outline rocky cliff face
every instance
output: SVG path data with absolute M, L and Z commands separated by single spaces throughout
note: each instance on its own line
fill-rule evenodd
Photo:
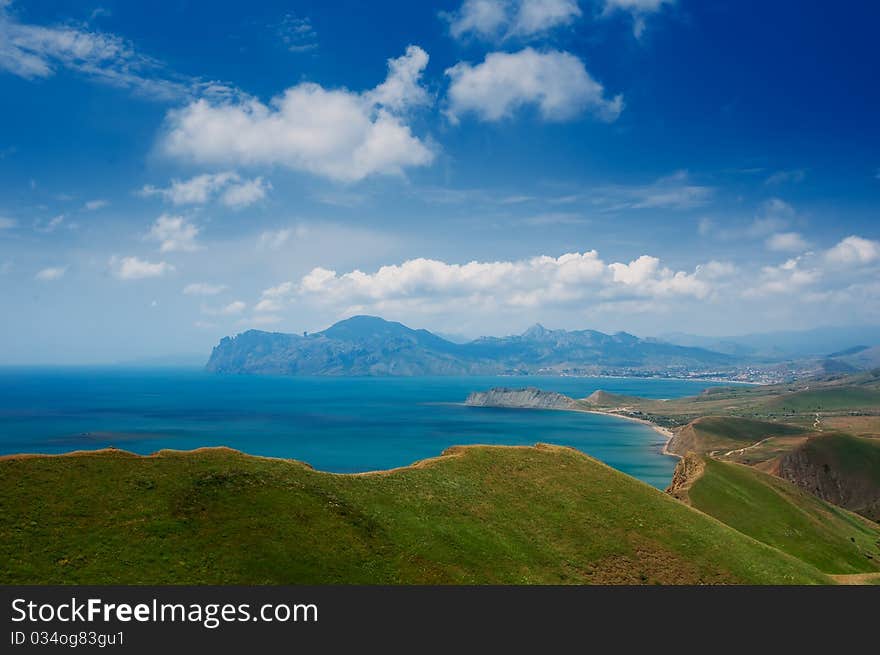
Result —
M 705 469 L 705 465 L 702 458 L 694 453 L 690 453 L 680 459 L 674 471 L 672 480 L 666 492 L 676 498 L 684 502 L 689 504 L 689 491 L 694 482 L 702 476 Z
M 866 453 L 847 453 L 843 450 L 848 444 L 839 445 L 833 442 L 837 437 L 817 437 L 810 440 L 803 446 L 770 462 L 769 472 L 793 483 L 805 491 L 831 503 L 851 510 L 875 521 L 880 521 L 880 471 L 877 457 L 871 455 L 870 444 L 863 449 Z M 857 443 L 855 437 L 847 437 Z M 826 439 L 829 443 L 822 443 L 821 439 Z M 880 447 L 873 446 L 879 453 Z
M 477 392 L 470 394 L 466 401 L 466 406 L 548 409 L 570 409 L 575 403 L 574 399 L 555 392 L 543 391 L 533 387 L 519 389 L 503 388 L 494 388 L 484 392 Z

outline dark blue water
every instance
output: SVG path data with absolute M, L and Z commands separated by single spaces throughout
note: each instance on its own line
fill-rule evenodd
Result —
M 661 398 L 697 394 L 709 384 L 685 381 L 594 378 L 490 378 L 306 378 L 219 376 L 193 370 L 73 369 L 0 369 L 0 454 L 25 452 L 54 453 L 114 446 L 145 455 L 164 448 L 183 449 L 225 445 L 251 454 L 299 459 L 325 471 L 352 472 L 391 468 L 437 455 L 450 445 L 475 444 L 531 445 L 539 441 L 575 447 L 660 489 L 669 483 L 676 459 L 660 454 L 663 437 L 645 425 L 608 417 L 563 411 L 473 408 L 460 405 L 470 392 L 497 386 L 535 386 L 581 398 L 600 388 L 615 393 Z

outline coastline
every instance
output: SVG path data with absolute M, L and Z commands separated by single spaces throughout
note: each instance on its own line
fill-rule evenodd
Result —
M 580 409 L 581 408 L 572 408 L 564 411 L 571 411 L 595 414 L 614 417 L 646 425 L 665 437 L 665 442 L 661 454 L 681 459 L 681 455 L 673 453 L 668 450 L 669 443 L 674 435 L 672 430 L 658 425 L 650 421 L 609 411 Z

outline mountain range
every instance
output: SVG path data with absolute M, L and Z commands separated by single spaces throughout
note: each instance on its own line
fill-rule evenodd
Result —
M 705 370 L 729 367 L 736 363 L 736 357 L 702 348 L 642 339 L 624 332 L 609 334 L 591 330 L 551 330 L 537 324 L 520 335 L 501 337 L 483 337 L 464 343 L 455 343 L 423 329 L 412 329 L 400 323 L 369 316 L 356 316 L 337 323 L 322 332 L 299 335 L 250 330 L 236 336 L 223 338 L 213 350 L 207 365 L 209 371 L 224 373 L 296 375 L 348 375 L 379 376 L 537 374 L 597 375 L 682 370 Z

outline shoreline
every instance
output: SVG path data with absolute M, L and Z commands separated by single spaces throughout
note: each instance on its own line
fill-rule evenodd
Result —
M 651 428 L 665 437 L 665 442 L 661 454 L 681 459 L 683 457 L 668 450 L 669 443 L 675 434 L 668 428 L 663 427 L 647 420 L 608 411 L 596 410 L 591 410 L 576 408 L 572 408 L 564 411 L 571 411 L 615 417 L 621 419 L 643 424 Z

